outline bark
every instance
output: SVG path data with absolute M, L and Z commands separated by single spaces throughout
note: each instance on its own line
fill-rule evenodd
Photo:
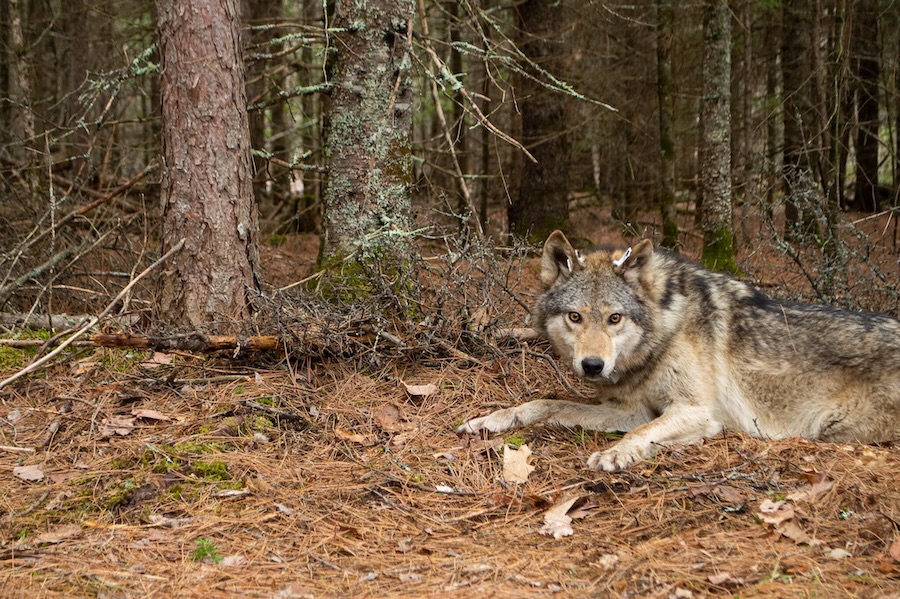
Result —
M 412 227 L 410 187 L 413 92 L 411 76 L 412 56 L 412 19 L 416 13 L 413 0 L 371 0 L 366 3 L 342 0 L 337 5 L 333 25 L 339 33 L 335 34 L 334 88 L 331 97 L 326 147 L 330 167 L 324 197 L 325 210 L 322 249 L 322 264 L 354 254 L 388 256 L 401 263 L 411 250 L 410 233 Z
M 812 103 L 813 91 L 809 41 L 812 5 L 810 0 L 786 0 L 783 4 L 782 38 L 783 118 L 783 180 L 785 199 L 785 239 L 797 241 L 807 240 L 815 231 L 815 222 L 810 205 L 812 190 L 808 189 L 812 170 L 811 152 L 815 144 L 814 140 L 816 123 L 815 111 Z
M 859 0 L 854 21 L 854 40 L 853 45 L 855 73 L 857 82 L 856 95 L 857 117 L 856 158 L 856 171 L 854 207 L 860 211 L 875 212 L 877 205 L 878 167 L 878 153 L 879 105 L 878 90 L 880 70 L 878 32 L 878 15 L 881 4 L 876 0 Z
M 710 269 L 728 272 L 738 272 L 733 254 L 732 223 L 730 90 L 731 23 L 727 0 L 705 0 L 703 11 L 704 52 L 703 57 L 703 95 L 701 101 L 702 136 L 700 142 L 700 180 L 703 198 L 701 220 L 704 242 L 701 260 Z
M 171 247 L 180 239 L 186 239 L 185 248 L 174 257 L 161 276 L 156 318 L 170 325 L 228 333 L 238 332 L 250 313 L 247 293 L 258 288 L 259 259 L 257 213 L 253 199 L 249 130 L 237 1 L 227 0 L 182 3 L 175 0 L 157 0 L 161 67 L 161 109 L 163 137 L 161 199 L 164 213 L 163 248 Z
M 32 107 L 34 96 L 34 70 L 33 61 L 26 36 L 23 21 L 24 8 L 28 8 L 28 3 L 20 3 L 20 0 L 8 0 L 10 42 L 15 56 L 13 74 L 12 78 L 16 92 L 13 98 L 18 107 L 21 120 L 21 128 L 19 132 L 25 150 L 21 157 L 25 163 L 24 179 L 27 184 L 29 193 L 33 195 L 38 193 L 38 175 L 37 166 L 32 164 L 35 157 L 39 155 L 37 146 L 35 117 Z
M 675 249 L 678 242 L 678 226 L 676 214 L 675 186 L 675 144 L 672 132 L 672 78 L 671 51 L 674 34 L 674 12 L 672 0 L 656 0 L 655 6 L 657 15 L 657 84 L 659 123 L 660 161 L 660 202 L 663 225 L 663 235 L 662 246 Z
M 569 179 L 568 165 L 570 153 L 566 132 L 566 99 L 562 95 L 552 92 L 530 77 L 520 75 L 517 86 L 522 126 L 522 142 L 535 158 L 536 164 L 526 164 L 522 169 L 520 188 L 508 208 L 509 229 L 511 233 L 530 236 L 534 239 L 544 239 L 555 229 L 569 227 L 568 205 Z M 520 33 L 519 49 L 532 61 L 548 72 L 559 76 L 563 62 L 562 18 L 560 6 L 544 0 L 527 0 L 516 7 Z M 532 73 L 535 78 L 542 78 L 538 73 Z

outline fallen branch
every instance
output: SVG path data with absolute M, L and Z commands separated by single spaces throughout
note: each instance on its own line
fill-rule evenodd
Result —
M 167 252 L 133 279 L 124 287 L 98 317 L 94 317 L 54 350 L 49 353 L 42 358 L 33 362 L 15 374 L 0 382 L 0 389 L 41 367 L 86 333 L 98 323 L 110 314 L 122 298 L 126 296 L 139 281 L 183 247 L 186 239 L 182 239 Z
M 167 337 L 163 337 L 129 334 L 115 334 L 99 333 L 91 336 L 90 340 L 93 345 L 101 347 L 148 349 L 156 351 L 185 351 L 199 353 L 207 353 L 224 350 L 270 351 L 279 349 L 285 346 L 284 342 L 277 336 L 253 336 L 249 337 L 233 336 L 209 336 L 197 333 Z

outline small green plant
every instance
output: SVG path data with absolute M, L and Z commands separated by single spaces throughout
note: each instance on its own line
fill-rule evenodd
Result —
M 517 435 L 511 435 L 505 439 L 505 444 L 517 448 L 525 444 L 526 440 L 523 436 Z
M 222 563 L 223 558 L 218 552 L 213 542 L 208 539 L 202 538 L 196 541 L 196 547 L 191 557 L 192 561 L 210 561 L 216 564 Z

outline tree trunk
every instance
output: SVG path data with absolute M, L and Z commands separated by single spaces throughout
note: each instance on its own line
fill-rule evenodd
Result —
M 660 170 L 660 203 L 663 226 L 663 234 L 662 245 L 668 248 L 675 249 L 678 243 L 678 225 L 676 213 L 675 184 L 675 144 L 672 132 L 672 78 L 671 51 L 674 34 L 674 12 L 672 0 L 656 0 L 655 5 L 657 15 L 656 32 L 658 113 L 659 111 L 659 134 L 661 163 Z
M 510 234 L 530 235 L 532 239 L 544 239 L 555 229 L 569 227 L 568 205 L 569 179 L 568 165 L 570 152 L 566 134 L 566 97 L 547 89 L 531 77 L 521 75 L 518 79 L 519 106 L 521 111 L 522 142 L 538 162 L 523 166 L 519 193 L 513 196 L 508 211 Z M 519 49 L 532 61 L 551 74 L 559 75 L 563 63 L 562 18 L 560 5 L 542 0 L 527 0 L 517 6 L 518 21 L 520 33 Z M 542 79 L 541 74 L 531 73 L 534 78 Z
M 39 193 L 38 165 L 34 163 L 37 156 L 42 153 L 42 149 L 37 147 L 35 118 L 32 107 L 34 88 L 34 71 L 30 45 L 26 40 L 23 19 L 23 5 L 17 0 L 8 0 L 10 41 L 15 56 L 13 80 L 16 92 L 15 101 L 18 105 L 21 118 L 21 127 L 20 132 L 24 151 L 21 157 L 25 166 L 24 179 L 29 189 L 29 205 L 34 205 L 35 196 Z M 26 10 L 29 4 L 25 2 L 24 7 Z
M 880 3 L 876 0 L 859 0 L 854 21 L 854 41 L 853 46 L 855 71 L 857 84 L 856 94 L 857 116 L 856 159 L 856 173 L 854 207 L 860 211 L 874 212 L 877 206 L 878 166 L 879 99 L 878 93 L 880 66 L 879 59 L 878 18 Z
M 785 199 L 785 239 L 806 242 L 815 232 L 815 222 L 809 202 L 815 201 L 816 187 L 809 188 L 813 181 L 811 156 L 816 128 L 816 120 L 812 100 L 812 78 L 809 42 L 812 6 L 810 0 L 786 0 L 783 4 L 782 38 L 783 118 L 784 141 L 783 146 L 783 180 Z
M 258 288 L 258 230 L 256 206 L 253 200 L 249 130 L 237 0 L 181 2 L 174 0 L 157 0 L 161 77 L 163 156 L 161 199 L 164 213 L 163 248 L 170 247 L 185 238 L 185 248 L 174 257 L 161 278 L 157 317 L 169 325 L 228 333 L 240 332 L 242 323 L 249 317 L 248 291 Z
M 703 11 L 704 52 L 703 57 L 703 92 L 701 103 L 702 136 L 700 142 L 700 181 L 703 198 L 701 227 L 703 231 L 704 243 L 701 260 L 710 269 L 734 273 L 738 271 L 733 254 L 731 170 L 730 77 L 731 23 L 727 0 L 705 0 Z
M 412 225 L 410 187 L 413 92 L 411 76 L 412 56 L 412 20 L 416 12 L 413 0 L 371 0 L 361 3 L 350 0 L 339 0 L 334 19 L 336 56 L 334 64 L 334 81 L 326 140 L 326 154 L 330 160 L 324 199 L 325 208 L 322 253 L 323 264 L 352 255 L 387 256 L 400 261 L 408 258 Z

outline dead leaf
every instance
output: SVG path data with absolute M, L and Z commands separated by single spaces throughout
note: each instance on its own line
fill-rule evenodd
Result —
M 896 538 L 892 543 L 889 549 L 888 553 L 895 561 L 900 562 L 900 538 Z
M 69 539 L 79 536 L 83 530 L 79 525 L 73 524 L 68 525 L 63 525 L 45 533 L 39 535 L 33 540 L 33 544 L 37 545 L 52 544 L 56 544 Z
M 834 481 L 823 479 L 801 488 L 791 493 L 787 497 L 788 500 L 795 501 L 803 500 L 812 502 L 825 493 L 834 487 Z
M 222 558 L 220 565 L 224 567 L 230 567 L 246 565 L 247 561 L 243 556 L 239 555 L 229 555 Z
M 34 465 L 28 465 L 24 466 L 13 467 L 13 475 L 23 480 L 30 482 L 37 482 L 43 480 L 44 474 L 40 466 Z
M 156 410 L 139 408 L 137 408 L 132 410 L 132 415 L 138 418 L 142 418 L 160 421 L 171 421 L 171 418 Z
M 815 546 L 821 543 L 810 536 L 801 529 L 799 525 L 794 522 L 786 521 L 775 525 L 775 530 L 785 537 L 790 539 L 799 544 L 808 544 L 811 546 Z
M 499 453 L 500 449 L 504 444 L 504 441 L 502 437 L 497 437 L 486 439 L 482 439 L 474 435 L 467 435 L 464 441 L 464 448 L 476 454 L 493 451 Z
M 438 386 L 433 384 L 411 385 L 403 382 L 404 387 L 409 394 L 413 396 L 428 396 L 437 393 L 439 390 Z
M 722 572 L 708 576 L 708 579 L 711 584 L 722 586 L 723 585 L 741 585 L 745 584 L 745 580 L 743 579 L 733 577 L 729 572 Z
M 399 446 L 404 445 L 412 439 L 418 434 L 418 430 L 407 430 L 409 431 L 402 432 L 395 435 L 391 438 L 391 444 L 394 446 Z
M 558 540 L 564 536 L 569 536 L 575 533 L 571 526 L 572 518 L 567 513 L 578 499 L 578 496 L 569 498 L 558 503 L 545 512 L 544 517 L 544 526 L 539 530 L 540 534 L 551 536 Z
M 148 369 L 152 369 L 157 368 L 162 365 L 167 365 L 172 363 L 172 356 L 162 352 L 154 352 L 151 357 L 141 363 L 141 366 Z
M 385 404 L 378 408 L 373 415 L 376 422 L 385 432 L 391 433 L 411 430 L 415 426 L 407 421 L 405 416 L 399 408 L 390 404 Z
M 64 472 L 52 473 L 48 475 L 50 481 L 57 484 L 64 482 L 70 479 L 76 478 L 83 475 L 81 473 L 73 471 Z
M 829 559 L 838 560 L 847 558 L 852 557 L 852 554 L 843 549 L 839 548 L 835 548 L 830 551 L 826 554 Z
M 783 501 L 774 502 L 768 499 L 760 503 L 758 516 L 765 522 L 770 524 L 777 525 L 794 517 L 794 511 L 792 506 Z
M 503 457 L 503 478 L 506 482 L 513 483 L 526 483 L 529 475 L 535 468 L 527 463 L 528 459 L 532 454 L 531 449 L 525 444 L 521 444 L 517 450 L 508 445 L 504 448 Z
M 374 445 L 375 441 L 367 436 L 356 433 L 352 433 L 343 429 L 336 427 L 334 430 L 335 436 L 342 440 L 348 441 L 354 443 L 367 447 Z
M 124 436 L 130 434 L 134 428 L 134 424 L 135 418 L 117 416 L 103 419 L 99 431 L 102 438 L 108 438 L 115 435 Z
M 746 498 L 744 494 L 734 487 L 727 485 L 718 485 L 713 490 L 713 494 L 726 503 L 737 504 L 744 502 Z

